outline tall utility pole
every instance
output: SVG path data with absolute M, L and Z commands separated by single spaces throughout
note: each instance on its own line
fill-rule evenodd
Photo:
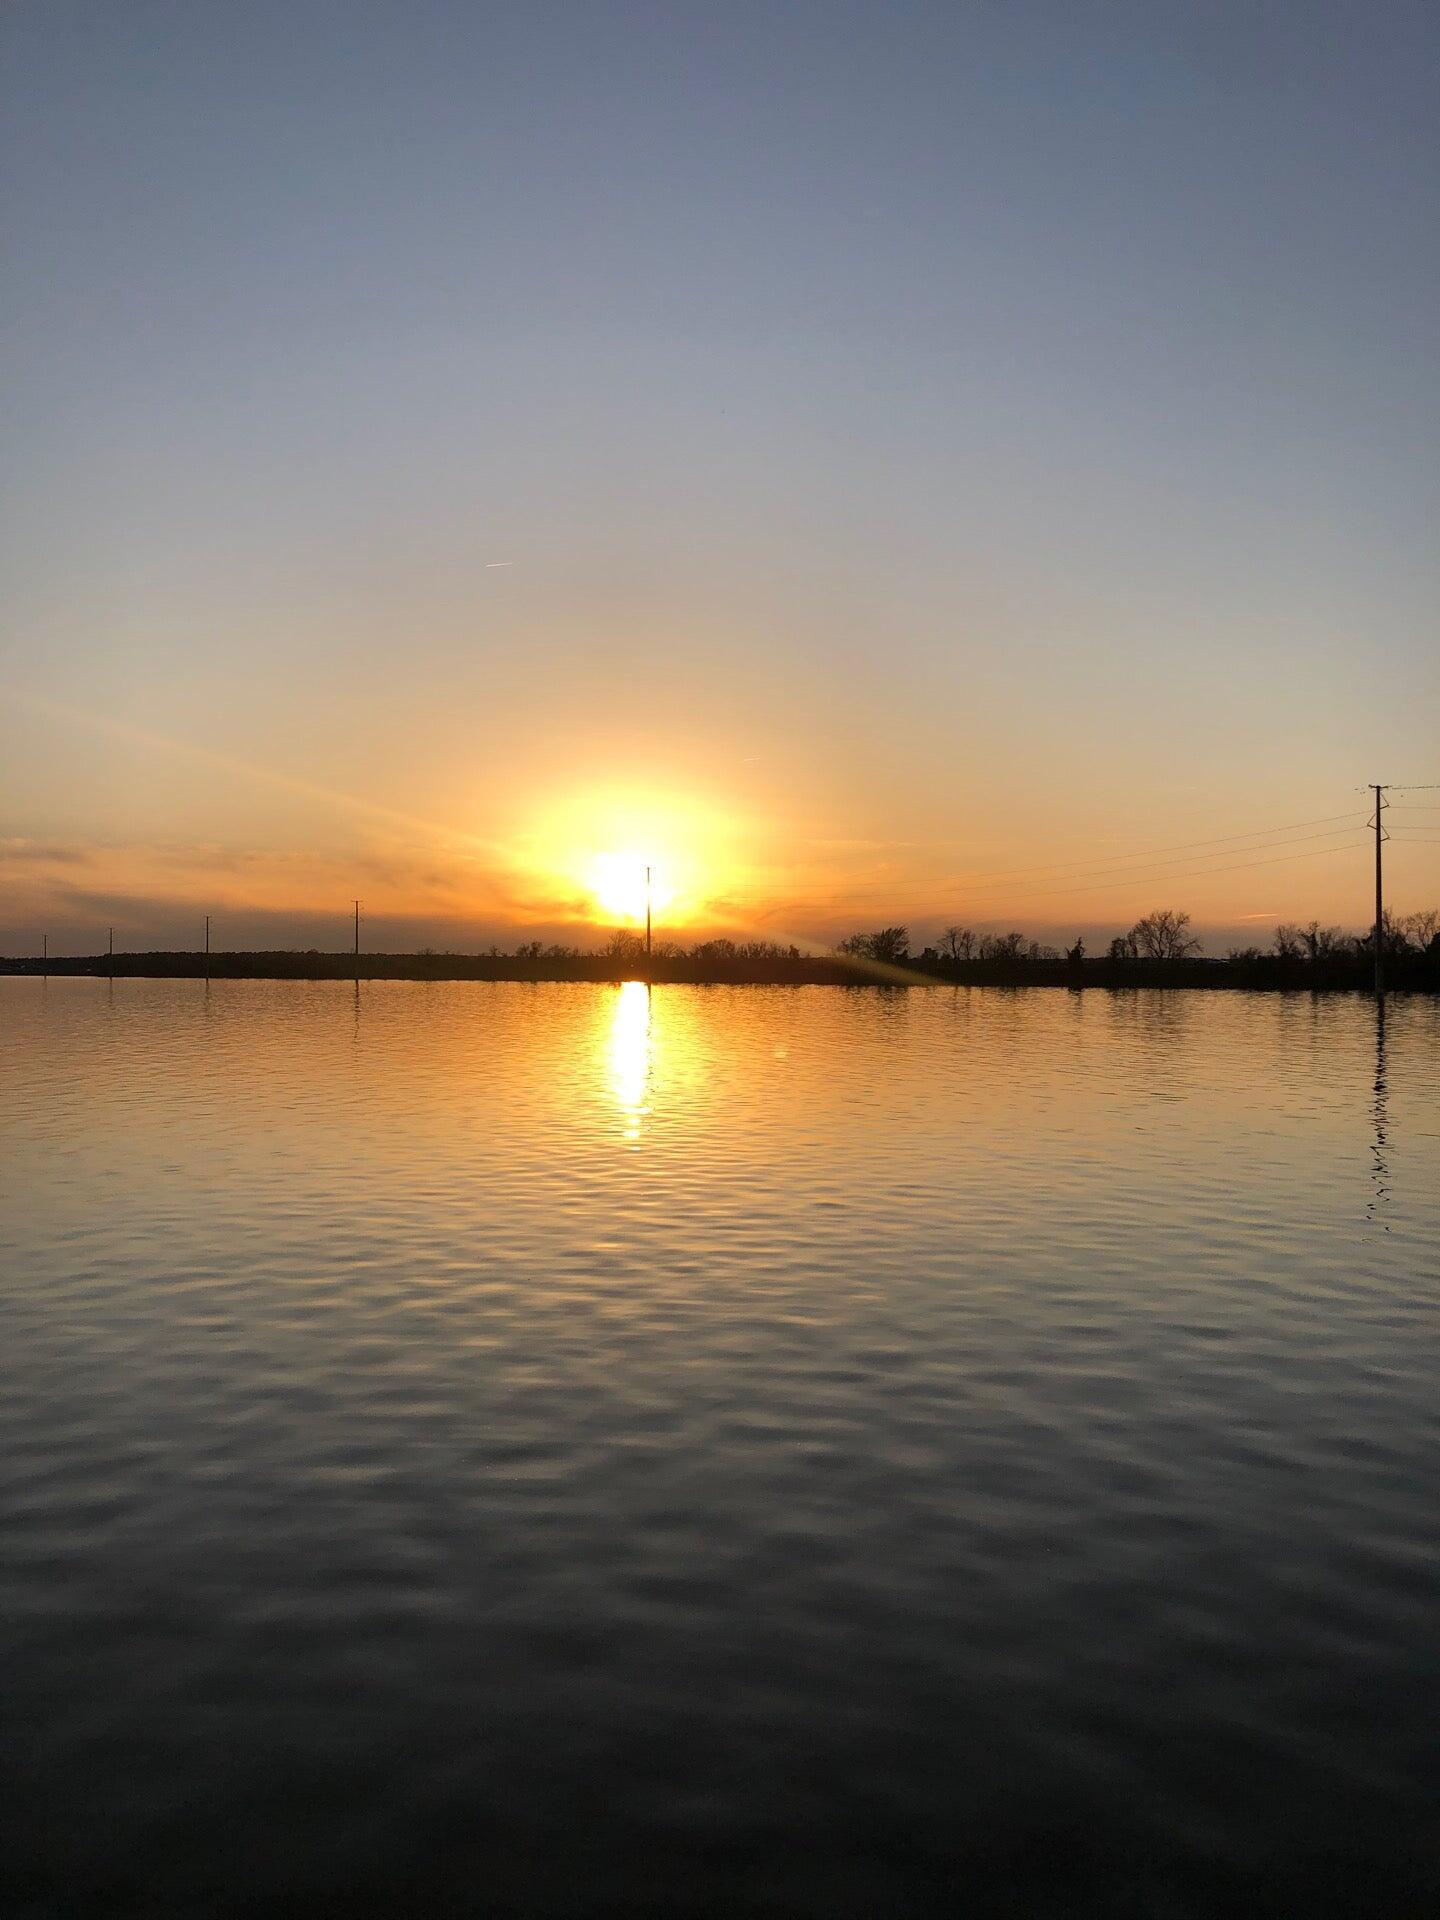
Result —
M 646 949 L 647 961 L 650 957 L 652 948 L 651 900 L 651 881 L 652 869 L 648 863 L 645 870 L 646 876 Z
M 358 899 L 354 901 L 354 973 L 357 984 L 359 979 L 360 938 L 360 903 Z
M 208 982 L 210 975 L 211 927 L 211 916 L 207 914 L 205 918 L 205 954 L 204 977 Z
M 1384 997 L 1383 943 L 1384 927 L 1382 855 L 1383 840 L 1382 817 L 1384 807 L 1383 794 L 1386 789 L 1380 784 L 1374 784 L 1375 808 L 1374 820 L 1375 852 L 1374 980 L 1374 991 L 1377 998 Z

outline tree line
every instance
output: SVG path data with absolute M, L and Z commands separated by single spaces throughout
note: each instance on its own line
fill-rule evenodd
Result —
M 960 983 L 1125 986 L 1141 984 L 1351 990 L 1369 985 L 1374 965 L 1373 937 L 1318 923 L 1278 925 L 1268 947 L 1233 948 L 1224 958 L 1202 956 L 1187 913 L 1169 907 L 1146 914 L 1093 956 L 1079 937 L 1063 950 L 1014 930 L 983 935 L 956 922 L 915 953 L 907 926 L 894 924 L 852 934 L 829 953 L 804 952 L 795 944 L 717 936 L 686 946 L 670 938 L 656 939 L 648 952 L 643 937 L 631 929 L 617 929 L 599 949 L 532 940 L 508 952 L 494 945 L 485 953 L 438 952 L 429 948 L 410 954 L 297 952 L 151 952 L 83 957 L 0 959 L 0 971 L 9 973 L 104 974 L 229 978 L 483 979 L 605 981 L 628 978 L 714 984 L 900 984 L 917 976 Z M 1382 935 L 1387 985 L 1396 990 L 1440 991 L 1440 910 L 1430 909 L 1384 920 Z
M 947 962 L 956 966 L 974 963 L 1015 965 L 1061 960 L 1062 949 L 1033 940 L 1019 931 L 984 936 L 955 923 L 946 927 L 937 942 L 912 955 L 908 927 L 896 925 L 854 934 L 838 943 L 837 951 L 851 957 L 893 966 Z M 1106 957 L 1112 962 L 1177 962 L 1199 956 L 1202 942 L 1190 931 L 1191 915 L 1169 907 L 1148 913 L 1110 941 Z M 1270 953 L 1280 961 L 1319 964 L 1334 960 L 1374 959 L 1373 929 L 1357 935 L 1313 920 L 1306 926 L 1284 922 L 1276 928 Z M 1429 955 L 1440 945 L 1440 909 L 1431 908 L 1397 917 L 1387 913 L 1382 921 L 1382 945 L 1386 957 L 1401 959 Z M 1232 964 L 1266 958 L 1265 948 L 1232 948 L 1224 959 Z M 1080 937 L 1062 956 L 1073 965 L 1088 959 Z

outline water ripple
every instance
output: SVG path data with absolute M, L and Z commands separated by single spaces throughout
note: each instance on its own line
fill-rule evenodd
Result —
M 1299 996 L 394 985 L 190 982 L 0 981 L 0 1524 L 11 1911 L 35 1915 L 407 1911 L 507 1914 L 1422 1913 L 1440 1897 L 1437 1789 L 1440 1376 L 1440 1016 L 1433 1004 Z

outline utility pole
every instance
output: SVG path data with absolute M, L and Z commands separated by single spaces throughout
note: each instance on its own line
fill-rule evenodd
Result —
M 1382 818 L 1384 807 L 1383 794 L 1386 789 L 1380 784 L 1374 784 L 1375 807 L 1374 822 L 1375 846 L 1375 908 L 1374 931 L 1374 991 L 1377 999 L 1383 998 L 1384 989 L 1383 946 L 1384 924 L 1382 857 L 1383 838 Z
M 646 950 L 647 960 L 651 957 L 652 945 L 651 900 L 651 881 L 652 869 L 648 863 L 646 869 Z
M 360 903 L 358 899 L 354 901 L 354 975 L 357 985 L 359 980 L 360 937 Z
M 211 917 L 208 913 L 205 917 L 205 954 L 204 977 L 208 983 L 210 975 L 211 929 Z

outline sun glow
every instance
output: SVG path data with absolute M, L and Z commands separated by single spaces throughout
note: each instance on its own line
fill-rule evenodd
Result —
M 661 869 L 638 853 L 614 852 L 597 854 L 593 859 L 588 877 L 590 890 L 597 905 L 605 916 L 623 921 L 642 921 L 648 906 L 654 915 L 673 905 L 674 894 Z
M 644 925 L 648 900 L 654 925 L 671 929 L 721 919 L 741 880 L 734 852 L 735 828 L 717 811 L 690 800 L 610 794 L 575 799 L 556 806 L 540 827 L 525 837 L 525 863 L 571 890 L 579 914 L 594 924 L 638 928 Z

